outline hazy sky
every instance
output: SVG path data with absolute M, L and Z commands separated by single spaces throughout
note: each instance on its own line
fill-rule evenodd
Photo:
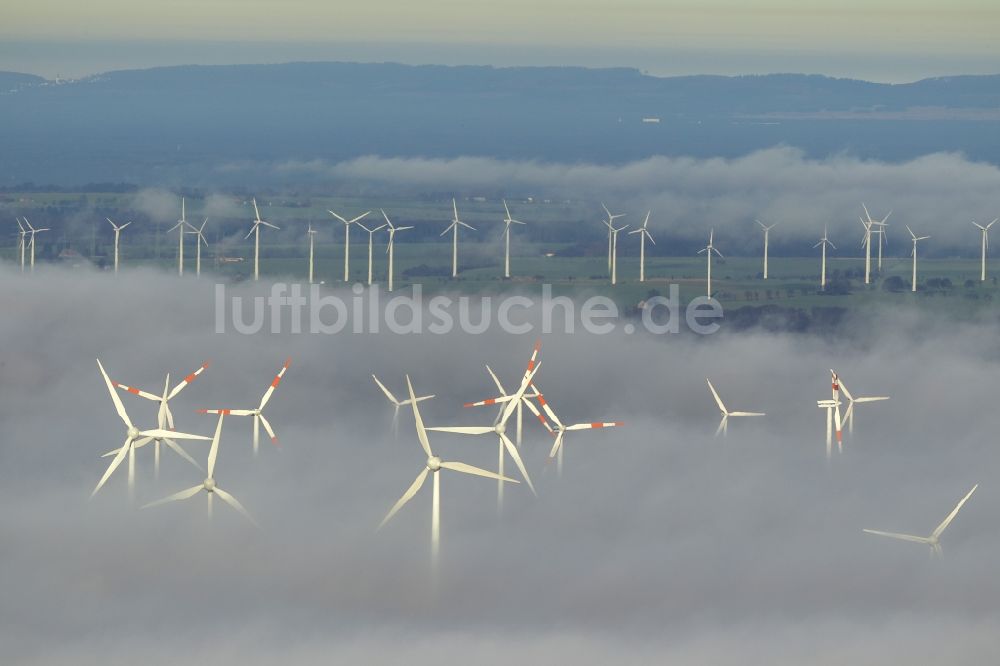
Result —
M 944 9 L 940 2 L 891 0 L 801 1 L 767 0 L 750 4 L 730 1 L 626 0 L 616 3 L 568 0 L 487 2 L 376 0 L 363 3 L 331 3 L 320 0 L 229 0 L 160 2 L 101 0 L 85 3 L 44 0 L 7 7 L 0 31 L 0 68 L 73 76 L 100 69 L 186 63 L 271 62 L 293 59 L 348 59 L 438 63 L 630 65 L 661 74 L 712 72 L 723 73 L 802 70 L 883 80 L 902 80 L 943 73 L 981 73 L 1000 69 L 993 37 L 1000 24 L 1000 6 L 987 0 L 957 0 Z

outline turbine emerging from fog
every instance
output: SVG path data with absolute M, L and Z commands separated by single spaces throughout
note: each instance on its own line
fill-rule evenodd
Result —
M 707 263 L 707 277 L 706 281 L 707 289 L 707 295 L 710 299 L 712 296 L 712 287 L 711 283 L 712 277 L 712 254 L 713 252 L 723 259 L 723 256 L 714 245 L 714 228 L 710 232 L 710 237 L 706 247 L 698 251 L 698 254 L 706 253 Z
M 408 374 L 406 377 L 409 399 L 413 412 L 418 439 L 427 458 L 424 469 L 418 474 L 415 480 L 388 512 L 379 525 L 379 530 L 421 489 L 429 473 L 433 475 L 433 485 L 431 527 L 431 554 L 432 564 L 436 569 L 440 545 L 440 481 L 439 474 L 442 469 L 493 479 L 503 482 L 519 483 L 515 480 L 503 477 L 492 472 L 463 463 L 443 461 L 433 453 L 417 403 L 416 397 Z
M 866 205 L 861 203 L 866 217 L 860 218 L 861 222 L 865 229 L 865 233 L 862 240 L 862 246 L 866 249 L 865 264 L 865 284 L 870 284 L 871 262 L 871 246 L 872 234 L 879 234 L 878 262 L 878 268 L 881 272 L 882 263 L 881 261 L 882 255 L 883 235 L 887 220 L 892 213 L 890 210 L 883 219 L 879 221 L 872 219 Z
M 27 242 L 26 238 L 29 232 L 19 218 L 16 219 L 19 229 L 19 235 L 18 248 L 20 256 L 20 267 L 22 274 L 25 269 L 25 265 Z
M 980 230 L 981 234 L 981 282 L 985 282 L 986 278 L 986 270 L 987 252 L 989 245 L 989 239 L 988 232 L 991 226 L 997 222 L 1000 218 L 997 218 L 984 226 L 972 221 L 972 224 Z
M 343 280 L 345 283 L 349 282 L 349 254 L 350 244 L 349 240 L 351 224 L 357 223 L 362 219 L 369 215 L 371 211 L 367 211 L 349 220 L 330 210 L 327 211 L 345 225 L 345 243 L 344 266 L 344 275 Z
M 182 212 L 181 217 L 174 226 L 168 229 L 167 233 L 177 230 L 179 234 L 178 257 L 178 272 L 179 276 L 183 276 L 184 266 L 184 236 L 187 229 L 196 229 L 186 221 L 186 215 L 185 198 L 182 196 Z
M 30 272 L 33 274 L 35 262 L 35 234 L 51 230 L 48 228 L 34 228 L 30 223 L 26 217 L 22 218 L 24 223 L 28 228 L 28 232 L 30 235 L 29 243 L 30 267 Z
M 253 452 L 254 456 L 258 455 L 260 426 L 263 425 L 271 440 L 272 444 L 277 445 L 278 440 L 272 427 L 262 412 L 290 365 L 292 359 L 288 358 L 263 395 L 257 408 L 253 409 L 198 409 L 199 413 L 232 415 L 237 416 L 253 416 Z
M 630 235 L 640 233 L 640 282 L 645 282 L 645 242 L 647 238 L 651 242 L 655 245 L 655 242 L 648 231 L 648 222 L 652 211 L 648 211 L 645 217 L 643 224 L 638 229 L 628 232 Z
M 119 250 L 120 232 L 132 223 L 128 222 L 119 226 L 114 223 L 109 217 L 105 219 L 110 223 L 114 230 L 114 272 L 117 276 L 119 268 Z
M 603 202 L 601 205 L 608 217 L 602 222 L 609 228 L 608 235 L 608 273 L 611 274 L 612 270 L 612 246 L 613 242 L 612 237 L 612 229 L 614 224 L 614 220 L 625 215 L 626 214 L 612 214 Z
M 912 230 L 907 225 L 906 228 L 911 236 L 913 245 L 911 253 L 912 259 L 912 281 L 911 292 L 917 292 L 917 243 L 922 240 L 929 239 L 931 236 L 916 236 Z
M 852 396 L 842 379 L 831 369 L 831 371 L 836 379 L 840 389 L 849 402 L 844 414 L 844 418 L 847 422 L 849 432 L 853 433 L 853 420 L 855 404 L 859 404 L 873 402 L 889 400 L 889 396 L 860 396 L 856 398 Z
M 236 498 L 218 486 L 214 478 L 214 474 L 223 422 L 224 414 L 220 414 L 208 457 L 207 466 L 207 476 L 202 483 L 159 500 L 143 505 L 143 509 L 179 500 L 189 499 L 204 489 L 207 497 L 207 516 L 211 521 L 213 513 L 213 497 L 217 495 L 222 500 L 240 513 L 255 526 L 260 527 L 255 520 Z
M 393 278 L 394 262 L 394 246 L 395 234 L 399 231 L 413 229 L 413 226 L 394 226 L 391 222 L 384 210 L 380 209 L 388 228 L 389 238 L 386 252 L 388 256 L 388 291 L 392 293 L 394 286 Z
M 729 411 L 724 404 L 710 380 L 706 378 L 709 388 L 722 415 L 719 425 L 716 431 L 716 437 L 720 432 L 725 436 L 728 431 L 728 417 L 764 416 L 765 413 L 748 412 L 738 411 Z
M 516 408 L 523 398 L 534 376 L 542 364 L 538 363 L 534 368 L 526 373 L 517 392 L 507 401 L 501 414 L 493 426 L 454 426 L 428 427 L 427 430 L 472 435 L 495 434 L 498 439 L 498 473 L 497 506 L 498 511 L 502 510 L 503 500 L 505 451 L 513 460 L 533 494 L 537 494 L 517 449 L 506 434 L 507 423 Z
M 628 224 L 618 228 L 608 224 L 609 232 L 612 236 L 612 249 L 611 272 L 611 284 L 615 285 L 617 281 L 617 241 L 618 233 L 628 227 Z
M 203 243 L 207 248 L 208 244 L 203 232 L 208 221 L 208 218 L 205 218 L 201 226 L 197 228 L 192 226 L 192 231 L 187 232 L 188 234 L 196 236 L 196 277 L 200 277 L 201 251 L 201 247 Z
M 961 499 L 952 511 L 934 530 L 929 537 L 925 537 L 867 529 L 863 529 L 863 532 L 876 535 L 913 542 L 925 544 L 929 546 L 931 550 L 931 554 L 940 557 L 942 553 L 940 542 L 941 535 L 953 520 L 966 502 L 979 486 L 975 484 L 965 497 Z
M 452 230 L 453 234 L 452 270 L 452 278 L 457 277 L 458 271 L 458 229 L 460 225 L 474 231 L 475 228 L 467 224 L 459 219 L 457 211 L 457 204 L 455 198 L 453 198 L 453 205 L 454 217 L 450 224 L 439 236 L 443 236 Z
M 394 407 L 392 422 L 392 431 L 395 437 L 398 433 L 398 419 L 400 407 L 411 404 L 409 398 L 400 401 L 394 395 L 373 373 L 372 375 L 373 379 L 389 401 Z M 417 397 L 415 401 L 419 402 L 424 401 L 435 397 L 434 394 Z
M 768 280 L 768 265 L 769 243 L 769 231 L 776 226 L 776 222 L 768 226 L 759 220 L 755 220 L 760 227 L 762 228 L 764 236 L 763 265 L 763 279 Z
M 822 247 L 821 257 L 822 255 L 821 264 L 821 290 L 825 291 L 826 281 L 826 265 L 827 245 L 836 249 L 836 247 L 828 238 L 826 226 L 824 228 L 824 235 L 814 247 Z
M 842 452 L 841 435 L 841 422 L 840 401 L 836 399 L 817 400 L 817 406 L 821 409 L 826 409 L 826 448 L 827 458 L 830 458 L 832 451 L 832 440 L 834 420 L 836 421 L 836 430 L 838 434 L 838 447 Z
M 369 234 L 368 247 L 368 262 L 367 285 L 371 286 L 373 279 L 373 239 L 374 233 L 386 227 L 385 224 L 370 229 L 360 222 L 357 224 Z
M 546 421 L 542 420 L 543 425 L 556 437 L 549 454 L 549 461 L 555 459 L 557 466 L 557 476 L 561 476 L 562 472 L 565 432 L 592 429 L 598 429 L 623 426 L 625 422 L 589 422 L 573 424 L 568 426 L 563 424 L 541 392 L 536 387 L 535 396 L 548 418 L 553 423 L 554 427 L 549 425 Z
M 272 224 L 261 219 L 258 207 L 254 197 L 252 201 L 255 212 L 255 219 L 252 228 L 245 237 L 245 239 L 253 235 L 255 236 L 254 261 L 254 279 L 256 282 L 259 278 L 259 249 L 260 227 L 266 226 L 276 230 L 280 228 Z
M 148 430 L 139 430 L 131 421 L 121 401 L 101 363 L 97 360 L 98 365 L 116 410 L 126 427 L 126 435 L 124 443 L 121 448 L 117 450 L 112 461 L 92 492 L 91 498 L 97 493 L 115 470 L 119 467 L 127 454 L 129 459 L 128 472 L 128 486 L 130 499 L 134 498 L 135 470 L 135 449 L 144 445 L 157 438 L 161 439 L 165 438 L 199 440 L 206 440 L 210 438 L 202 436 L 187 434 L 160 428 Z
M 512 224 L 526 225 L 525 223 L 512 218 L 505 200 L 503 200 L 506 215 L 504 222 L 505 226 L 502 235 L 505 239 L 505 251 L 504 274 L 504 278 L 510 278 L 510 233 Z

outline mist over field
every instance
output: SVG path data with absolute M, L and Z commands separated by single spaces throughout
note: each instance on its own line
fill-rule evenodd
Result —
M 990 407 L 1000 356 L 1000 324 L 992 314 L 964 324 L 904 309 L 852 314 L 840 329 L 813 337 L 757 333 L 656 336 L 646 333 L 543 335 L 537 384 L 565 423 L 623 420 L 625 427 L 567 434 L 563 478 L 545 460 L 552 438 L 527 417 L 522 452 L 539 495 L 536 499 L 523 484 L 508 486 L 503 516 L 496 516 L 494 481 L 442 472 L 442 563 L 436 587 L 428 569 L 430 490 L 425 488 L 379 533 L 375 527 L 425 463 L 409 412 L 402 411 L 398 440 L 390 432 L 391 407 L 370 379 L 374 372 L 400 397 L 408 372 L 418 393 L 438 396 L 420 405 L 427 425 L 490 424 L 495 412 L 461 408 L 464 401 L 493 396 L 486 363 L 510 386 L 520 377 L 537 333 L 316 335 L 215 333 L 214 285 L 147 270 L 131 270 L 116 280 L 107 274 L 45 267 L 28 280 L 4 266 L 0 276 L 9 287 L 0 296 L 0 423 L 4 424 L 0 464 L 0 573 L 5 601 L 0 607 L 0 652 L 6 662 L 32 664 L 164 664 L 187 660 L 240 664 L 332 662 L 524 662 L 774 664 L 988 663 L 996 650 L 999 539 L 996 529 L 997 417 Z M 178 429 L 210 434 L 216 422 L 196 407 L 254 407 L 287 355 L 293 362 L 265 411 L 281 442 L 280 451 L 265 441 L 253 460 L 248 418 L 226 417 L 215 476 L 263 525 L 259 531 L 219 501 L 209 526 L 203 497 L 144 510 L 128 505 L 123 467 L 92 501 L 87 499 L 124 432 L 93 360 L 99 357 L 113 379 L 158 393 L 169 371 L 172 384 L 210 358 L 211 367 L 171 403 Z M 825 460 L 824 417 L 814 400 L 829 397 L 831 366 L 856 395 L 891 395 L 890 401 L 860 406 L 842 455 Z M 199 483 L 204 474 L 167 451 L 156 483 L 149 446 L 137 450 L 137 505 Z M 925 546 L 865 535 L 862 527 L 928 535 L 975 482 L 982 484 L 942 538 L 945 558 L 932 561 Z M 432 446 L 443 458 L 495 469 L 495 441 L 430 432 Z M 712 437 L 719 418 L 704 378 L 710 377 L 730 409 L 768 412 L 766 417 L 732 420 L 727 438 Z M 129 414 L 144 427 L 152 425 L 156 405 L 123 393 Z M 184 447 L 203 462 L 209 443 L 189 442 Z M 230 295 L 257 295 L 254 285 L 228 285 Z

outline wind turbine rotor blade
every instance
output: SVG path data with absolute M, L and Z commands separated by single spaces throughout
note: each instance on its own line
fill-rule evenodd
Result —
M 122 462 L 131 447 L 132 442 L 130 438 L 126 437 L 124 444 L 118 451 L 116 455 L 95 487 L 91 494 L 91 498 L 96 494 L 115 470 Z
M 262 413 L 259 416 L 260 421 L 271 440 L 272 445 L 280 448 L 277 438 L 273 429 L 271 425 L 267 419 Z
M 537 497 L 537 493 L 522 460 L 517 448 L 505 433 L 500 433 L 500 438 L 507 452 L 515 463 L 532 493 Z
M 216 486 L 214 489 L 214 494 L 240 513 L 257 528 L 261 528 L 257 522 L 236 498 L 224 490 Z
M 212 438 L 205 436 L 190 434 L 164 429 L 155 429 L 140 431 L 140 436 L 158 439 L 163 439 L 168 437 L 176 439 L 191 440 L 208 441 Z
M 505 423 L 509 418 L 518 404 L 522 399 L 535 374 L 537 373 L 541 366 L 541 362 L 539 362 L 525 375 L 519 388 L 513 399 L 506 404 L 500 423 Z
M 854 402 L 859 403 L 866 403 L 888 400 L 891 398 L 888 396 L 866 396 L 854 399 Z
M 244 237 L 244 240 L 248 239 L 254 232 L 258 227 L 258 223 L 255 223 L 250 230 Z
M 483 426 L 443 426 L 439 427 L 427 427 L 426 430 L 430 431 L 454 433 L 459 434 L 478 435 L 496 432 L 493 427 Z
M 336 213 L 331 210 L 328 210 L 328 212 L 340 221 L 345 224 L 349 224 L 348 220 Z
M 559 430 L 557 434 L 554 442 L 549 454 L 549 459 L 555 458 L 559 451 L 562 445 L 564 437 L 564 430 Z
M 565 427 L 565 431 L 573 431 L 589 429 L 593 429 L 613 427 L 623 426 L 625 422 L 592 422 L 590 423 L 584 423 L 576 424 Z
M 276 230 L 280 230 L 280 227 L 277 226 L 271 223 L 261 220 L 260 223 L 261 224 Z
M 918 543 L 926 544 L 930 543 L 930 539 L 913 535 L 880 531 L 868 529 L 861 530 L 866 533 L 881 536 Z
M 710 380 L 706 378 L 707 383 L 714 398 L 721 412 L 724 414 L 728 413 L 726 408 L 719 395 Z
M 563 429 L 564 427 L 560 420 L 551 408 L 541 392 L 538 391 L 537 398 L 541 407 L 548 419 L 552 421 L 559 430 Z M 549 426 L 543 421 L 543 425 Z
M 290 365 L 291 359 L 287 358 L 283 365 L 262 397 L 258 410 L 262 410 L 269 400 L 275 389 L 277 388 Z
M 172 389 L 166 399 L 170 400 L 177 396 L 184 388 L 192 382 L 209 367 L 209 362 L 207 361 L 192 373 L 188 375 Z
M 717 427 L 715 434 L 716 438 L 721 433 L 722 433 L 726 426 L 728 418 L 728 414 L 723 414 Z
M 507 396 L 507 392 L 504 388 L 497 376 L 487 363 L 486 368 L 488 372 L 495 384 L 501 395 Z
M 176 453 L 200 470 L 204 470 L 204 468 L 196 461 L 176 442 L 168 438 L 163 439 L 164 444 L 170 448 Z
M 118 382 L 114 382 L 114 385 L 118 388 L 123 390 L 129 393 L 143 398 L 149 400 L 158 402 L 162 402 L 162 396 L 155 395 L 137 388 L 125 385 Z
M 376 376 L 372 373 L 372 378 L 382 391 L 390 402 L 395 405 L 400 404 L 395 397 Z
M 156 501 L 143 505 L 140 509 L 144 509 L 172 502 L 191 498 L 205 487 L 202 485 L 197 485 Z
M 978 487 L 978 483 L 972 487 L 972 488 L 955 507 L 952 511 L 932 533 L 931 538 L 935 539 L 939 537 L 952 521 L 966 502 L 972 495 Z
M 491 479 L 498 480 L 510 483 L 518 483 L 520 481 L 510 478 L 461 462 L 441 462 L 440 465 L 442 468 L 471 475 L 475 475 Z
M 255 414 L 255 410 L 237 409 L 198 409 L 196 413 L 218 415 L 220 414 L 238 416 L 251 416 Z
M 99 359 L 96 360 L 101 373 L 112 399 L 113 403 L 118 414 L 128 428 L 134 427 L 119 397 L 112 384 L 112 383 Z
M 360 222 L 359 221 L 369 215 L 371 211 L 367 211 L 362 214 L 354 218 L 347 222 L 348 224 Z
M 408 375 L 406 375 L 407 386 L 414 418 L 419 441 L 425 453 L 429 458 L 433 456 L 422 418 L 420 414 L 412 384 Z
M 208 457 L 207 466 L 207 476 L 210 478 L 214 478 L 214 472 L 215 464 L 217 459 L 219 443 L 225 414 L 220 414 L 212 441 Z
M 417 476 L 415 480 L 388 512 L 379 525 L 378 529 L 382 528 L 399 510 L 403 506 L 415 495 L 422 486 L 429 472 L 429 468 L 425 467 Z

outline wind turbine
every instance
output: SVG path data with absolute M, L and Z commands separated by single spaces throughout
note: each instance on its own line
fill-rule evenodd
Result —
M 630 235 L 640 233 L 640 283 L 645 281 L 644 261 L 645 255 L 645 242 L 647 238 L 655 245 L 655 242 L 647 229 L 651 211 L 648 211 L 645 217 L 643 224 L 638 229 L 628 232 Z
M 271 425 L 262 412 L 274 391 L 280 383 L 283 376 L 290 365 L 292 359 L 288 358 L 263 395 L 257 408 L 253 409 L 198 409 L 199 413 L 232 415 L 237 416 L 253 416 L 253 452 L 254 456 L 258 454 L 260 425 L 263 425 L 271 440 L 272 444 L 277 445 L 278 440 Z
M 608 223 L 609 231 L 612 236 L 612 250 L 611 273 L 611 284 L 616 285 L 617 263 L 616 259 L 617 255 L 617 237 L 619 232 L 625 229 L 629 225 L 624 225 L 620 228 L 616 228 L 609 224 Z
M 310 221 L 307 232 L 309 240 L 309 263 L 308 278 L 309 284 L 313 284 L 314 280 L 314 237 L 317 232 L 312 227 Z
M 762 229 L 764 234 L 763 274 L 763 279 L 768 280 L 768 263 L 769 241 L 769 231 L 778 223 L 774 223 L 768 226 L 759 220 L 755 220 Z
M 160 428 L 145 430 L 140 430 L 132 423 L 111 381 L 99 360 L 96 360 L 116 410 L 126 427 L 126 435 L 124 443 L 117 452 L 109 466 L 92 492 L 91 498 L 97 493 L 111 475 L 120 465 L 127 454 L 129 459 L 128 470 L 128 486 L 130 499 L 134 497 L 135 461 L 135 449 L 142 446 L 155 439 L 163 439 L 167 438 L 197 440 L 208 440 L 208 437 L 177 432 Z
M 453 204 L 454 218 L 451 223 L 439 236 L 443 236 L 452 230 L 453 234 L 452 270 L 452 278 L 457 277 L 457 267 L 458 227 L 463 226 L 468 228 L 474 232 L 475 228 L 462 221 L 458 218 L 456 198 L 453 198 Z
M 386 227 L 385 224 L 370 229 L 361 223 L 357 224 L 369 234 L 368 249 L 368 270 L 367 283 L 370 287 L 372 283 L 373 265 L 373 239 L 374 233 Z
M 817 406 L 821 409 L 826 409 L 826 444 L 827 458 L 829 459 L 832 449 L 832 437 L 834 421 L 835 419 L 838 444 L 838 448 L 842 451 L 842 439 L 841 420 L 840 405 L 841 403 L 839 399 L 829 399 L 825 400 L 817 400 Z
M 843 417 L 847 421 L 849 433 L 853 433 L 853 423 L 854 405 L 857 404 L 888 400 L 891 399 L 887 396 L 865 396 L 853 397 L 846 386 L 836 373 L 831 368 L 831 372 L 837 378 L 839 385 L 839 390 L 843 392 L 848 401 L 848 405 Z
M 962 507 L 979 486 L 975 484 L 965 497 L 961 499 L 952 511 L 934 530 L 929 537 L 923 537 L 906 534 L 896 533 L 867 529 L 863 529 L 863 532 L 876 535 L 913 542 L 925 544 L 931 548 L 931 554 L 939 557 L 943 555 L 940 543 L 940 536 L 956 516 Z
M 517 404 L 516 413 L 516 430 L 515 443 L 517 447 L 521 447 L 523 424 L 523 413 L 522 406 L 526 406 L 545 426 L 545 420 L 529 398 L 529 394 L 525 393 Z M 514 395 L 507 392 L 498 378 L 487 363 L 486 368 L 500 393 L 499 397 L 474 402 L 464 403 L 463 407 L 486 406 L 498 404 L 503 404 L 513 399 Z M 537 340 L 522 378 L 534 369 L 541 344 L 541 340 Z M 535 396 L 538 391 L 532 386 Z M 504 411 L 502 406 L 500 414 Z
M 186 221 L 185 206 L 185 200 L 182 196 L 182 213 L 181 217 L 174 226 L 168 229 L 167 233 L 171 232 L 175 230 L 179 230 L 178 261 L 178 274 L 182 277 L 184 269 L 184 236 L 186 232 L 186 228 L 194 229 L 195 228 Z
M 371 213 L 367 211 L 349 220 L 330 210 L 328 210 L 329 213 L 345 224 L 345 244 L 344 267 L 344 276 L 343 280 L 345 283 L 349 281 L 349 237 L 350 225 L 358 222 Z
M 623 426 L 625 422 L 595 422 L 579 423 L 567 426 L 563 424 L 542 394 L 536 387 L 535 396 L 548 418 L 554 424 L 554 428 L 542 419 L 543 425 L 556 437 L 549 454 L 549 460 L 556 459 L 557 463 L 557 475 L 561 477 L 563 462 L 563 445 L 566 432 L 571 431 L 602 428 Z
M 506 216 L 504 220 L 505 226 L 504 230 L 502 234 L 505 238 L 505 267 L 504 278 L 510 278 L 510 237 L 511 225 L 514 224 L 525 225 L 526 223 L 511 218 L 510 212 L 505 200 L 503 200 Z
M 202 224 L 199 228 L 191 227 L 193 230 L 186 233 L 197 236 L 196 241 L 196 277 L 200 277 L 201 249 L 201 245 L 204 244 L 207 248 L 208 244 L 203 233 L 204 229 L 207 224 L 208 218 L 205 218 Z
M 986 259 L 989 242 L 988 231 L 991 226 L 997 222 L 1000 218 L 998 218 L 983 226 L 973 221 L 972 224 L 981 230 L 981 281 L 985 283 L 986 277 Z
M 608 272 L 611 273 L 612 269 L 612 256 L 613 248 L 612 231 L 614 220 L 625 215 L 626 214 L 612 214 L 602 201 L 601 205 L 608 217 L 608 220 L 603 221 L 605 225 L 609 227 L 608 238 Z
M 495 434 L 498 439 L 498 474 L 497 507 L 498 512 L 502 510 L 504 483 L 503 479 L 505 458 L 504 451 L 511 457 L 534 495 L 538 496 L 517 449 L 506 434 L 507 423 L 541 365 L 539 362 L 535 367 L 524 376 L 517 392 L 507 402 L 499 418 L 493 426 L 452 426 L 430 427 L 426 430 L 471 435 Z
M 394 395 L 373 373 L 372 375 L 373 379 L 389 401 L 394 407 L 392 422 L 392 431 L 395 437 L 398 433 L 398 419 L 400 407 L 410 404 L 409 398 L 399 401 Z M 434 394 L 417 397 L 416 400 L 418 402 L 434 398 Z
M 222 500 L 247 518 L 254 526 L 259 527 L 255 520 L 237 499 L 217 485 L 214 476 L 214 471 L 217 459 L 219 443 L 225 414 L 220 414 L 208 457 L 207 466 L 207 476 L 202 483 L 159 500 L 143 505 L 143 509 L 179 500 L 189 499 L 203 490 L 207 493 L 207 516 L 211 520 L 213 512 L 213 496 L 217 495 Z
M 258 207 L 254 197 L 252 200 L 255 212 L 255 219 L 252 228 L 245 237 L 245 239 L 253 235 L 255 236 L 254 265 L 254 279 L 256 282 L 259 278 L 259 241 L 260 227 L 263 225 L 277 230 L 280 228 L 261 219 Z
M 119 267 L 119 237 L 122 230 L 132 223 L 128 222 L 119 226 L 114 223 L 109 217 L 105 219 L 110 223 L 114 230 L 114 273 L 117 275 Z
M 917 292 L 917 242 L 921 240 L 929 239 L 931 236 L 925 236 L 917 237 L 914 233 L 907 225 L 906 227 L 911 236 L 913 245 L 911 253 L 913 259 L 912 266 L 912 285 L 911 292 Z
M 20 264 L 21 272 L 23 273 L 25 269 L 25 257 L 27 241 L 26 242 L 26 237 L 29 232 L 19 218 L 15 218 L 19 227 L 19 242 L 18 247 L 20 254 Z
M 827 244 L 835 249 L 836 247 L 828 238 L 826 225 L 824 228 L 824 235 L 814 247 L 822 247 L 821 274 L 821 290 L 825 291 L 826 281 L 826 264 Z
M 414 228 L 411 226 L 394 226 L 389 219 L 384 210 L 380 209 L 388 227 L 389 236 L 387 249 L 388 259 L 388 291 L 393 292 L 393 277 L 394 255 L 394 237 L 396 232 Z
M 133 387 L 118 382 L 114 382 L 115 386 L 120 389 L 131 394 L 159 404 L 158 413 L 163 415 L 169 428 L 174 429 L 174 418 L 168 402 L 178 395 L 185 387 L 191 383 L 205 371 L 209 366 L 209 362 L 207 361 L 197 369 L 188 375 L 171 390 L 163 396 L 158 395 Z
M 723 256 L 715 247 L 713 242 L 714 236 L 714 228 L 710 232 L 710 237 L 706 247 L 698 251 L 698 254 L 706 253 L 707 261 L 707 296 L 711 299 L 712 293 L 711 283 L 712 267 L 712 252 L 715 252 L 721 259 Z
M 49 231 L 49 228 L 34 228 L 30 223 L 26 217 L 22 218 L 24 222 L 28 227 L 28 233 L 30 233 L 29 247 L 30 251 L 30 272 L 33 273 L 35 261 L 35 234 L 42 232 Z
M 729 411 L 724 404 L 710 380 L 706 378 L 706 380 L 713 396 L 721 412 L 722 416 L 718 427 L 716 431 L 716 437 L 721 431 L 725 437 L 728 431 L 728 417 L 763 416 L 766 413 L 747 412 L 739 411 Z
M 406 378 L 410 404 L 412 408 L 419 442 L 427 458 L 424 469 L 418 474 L 415 480 L 388 512 L 379 525 L 379 530 L 420 490 L 429 474 L 433 474 L 432 514 L 431 519 L 431 549 L 432 565 L 437 566 L 440 544 L 440 483 L 439 472 L 443 469 L 494 479 L 503 482 L 519 483 L 517 481 L 464 463 L 443 461 L 432 451 L 424 424 L 417 405 L 417 400 L 408 374 Z
M 887 226 L 886 221 L 892 213 L 891 209 L 882 220 L 873 220 L 865 204 L 861 203 L 866 217 L 860 219 L 865 229 L 865 234 L 863 238 L 862 244 L 866 249 L 865 278 L 865 284 L 870 284 L 871 260 L 871 237 L 873 233 L 879 234 L 878 260 L 878 269 L 881 273 L 882 261 L 882 250 L 884 229 Z M 874 227 L 880 227 L 875 230 Z

